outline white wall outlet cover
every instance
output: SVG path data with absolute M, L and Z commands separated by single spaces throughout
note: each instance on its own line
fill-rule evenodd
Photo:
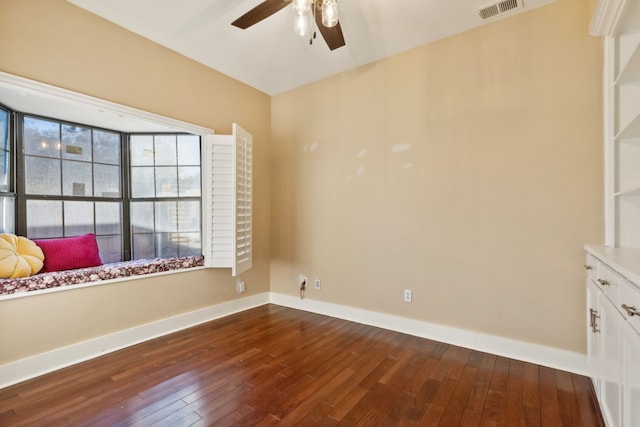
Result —
M 236 285 L 236 291 L 237 293 L 241 293 L 245 292 L 246 288 L 245 287 L 245 282 L 243 281 L 237 280 Z
M 321 289 L 321 283 L 320 279 L 316 279 L 315 282 L 315 289 Z

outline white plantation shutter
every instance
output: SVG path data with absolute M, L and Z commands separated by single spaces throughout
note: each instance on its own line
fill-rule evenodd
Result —
M 235 203 L 234 210 L 235 214 L 234 229 L 235 242 L 234 249 L 232 271 L 232 275 L 234 276 L 248 270 L 252 267 L 252 135 L 236 124 L 233 124 L 233 135 L 235 139 L 234 149 L 235 163 Z
M 231 268 L 233 277 L 251 268 L 252 262 L 252 135 L 234 123 L 232 135 L 211 135 L 205 137 L 204 149 L 205 169 L 207 173 L 202 175 L 205 177 L 203 200 L 207 208 L 205 218 L 205 263 L 210 267 Z

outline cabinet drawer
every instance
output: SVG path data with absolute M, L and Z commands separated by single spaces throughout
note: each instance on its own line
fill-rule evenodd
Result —
M 587 275 L 587 277 L 591 280 L 595 282 L 597 278 L 597 274 L 598 266 L 599 262 L 597 258 L 596 258 L 590 254 L 587 254 L 586 259 L 586 261 L 584 267 L 586 271 Z
M 619 293 L 620 283 L 623 279 L 616 273 L 604 264 L 600 262 L 597 269 L 597 279 L 595 281 L 617 308 L 619 304 Z
M 627 281 L 622 281 L 620 289 L 620 303 L 618 307 L 622 312 L 624 316 L 632 327 L 640 334 L 640 291 Z

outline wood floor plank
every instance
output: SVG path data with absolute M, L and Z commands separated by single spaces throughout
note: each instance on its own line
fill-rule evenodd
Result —
M 482 360 L 482 355 L 478 352 L 469 352 L 468 362 L 465 365 L 463 373 L 457 382 L 456 387 L 444 410 L 441 418 L 438 424 L 444 427 L 448 426 L 459 425 L 463 415 L 478 373 L 479 368 Z
M 556 371 L 555 374 L 559 405 L 560 412 L 563 425 L 580 426 L 580 415 L 577 406 L 576 395 L 574 391 L 570 373 L 561 371 Z
M 550 425 L 555 423 L 562 426 L 562 420 L 558 395 L 557 385 L 555 379 L 555 370 L 550 368 L 541 366 L 539 369 L 540 377 L 540 401 L 541 405 L 540 412 L 542 426 Z
M 508 378 L 509 360 L 503 357 L 497 357 L 491 377 L 491 381 L 488 389 L 480 423 L 481 426 L 488 426 L 499 425 L 501 419 L 505 408 L 506 400 L 506 394 Z
M 491 379 L 497 358 L 496 356 L 488 354 L 483 354 L 478 368 L 478 372 L 475 378 L 474 383 L 469 396 L 462 415 L 460 423 L 461 426 L 476 426 L 480 425 L 481 418 L 488 392 Z
M 524 420 L 523 403 L 524 379 L 524 363 L 516 360 L 509 360 L 509 367 L 506 391 L 506 404 L 502 416 L 501 425 L 519 425 L 522 420 Z
M 591 414 L 600 412 L 595 396 L 593 386 L 589 378 L 575 374 L 571 374 L 573 384 L 579 411 L 580 411 L 580 425 L 587 427 L 605 427 L 600 413 L 600 417 L 595 417 Z
M 169 426 L 273 426 L 476 426 L 480 425 L 567 426 L 604 426 L 589 379 L 582 376 L 352 322 L 273 305 L 265 305 L 137 345 L 0 390 L 0 425 L 15 426 Z

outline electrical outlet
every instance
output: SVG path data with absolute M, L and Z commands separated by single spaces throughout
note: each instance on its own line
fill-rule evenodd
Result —
M 411 302 L 412 300 L 412 290 L 410 289 L 405 289 L 404 292 L 404 301 L 407 302 Z
M 315 282 L 315 288 L 316 290 L 320 290 L 321 288 L 321 283 L 320 279 L 316 279 Z
M 245 286 L 245 282 L 243 281 L 238 280 L 236 283 L 236 292 L 239 293 L 244 293 L 246 289 Z

